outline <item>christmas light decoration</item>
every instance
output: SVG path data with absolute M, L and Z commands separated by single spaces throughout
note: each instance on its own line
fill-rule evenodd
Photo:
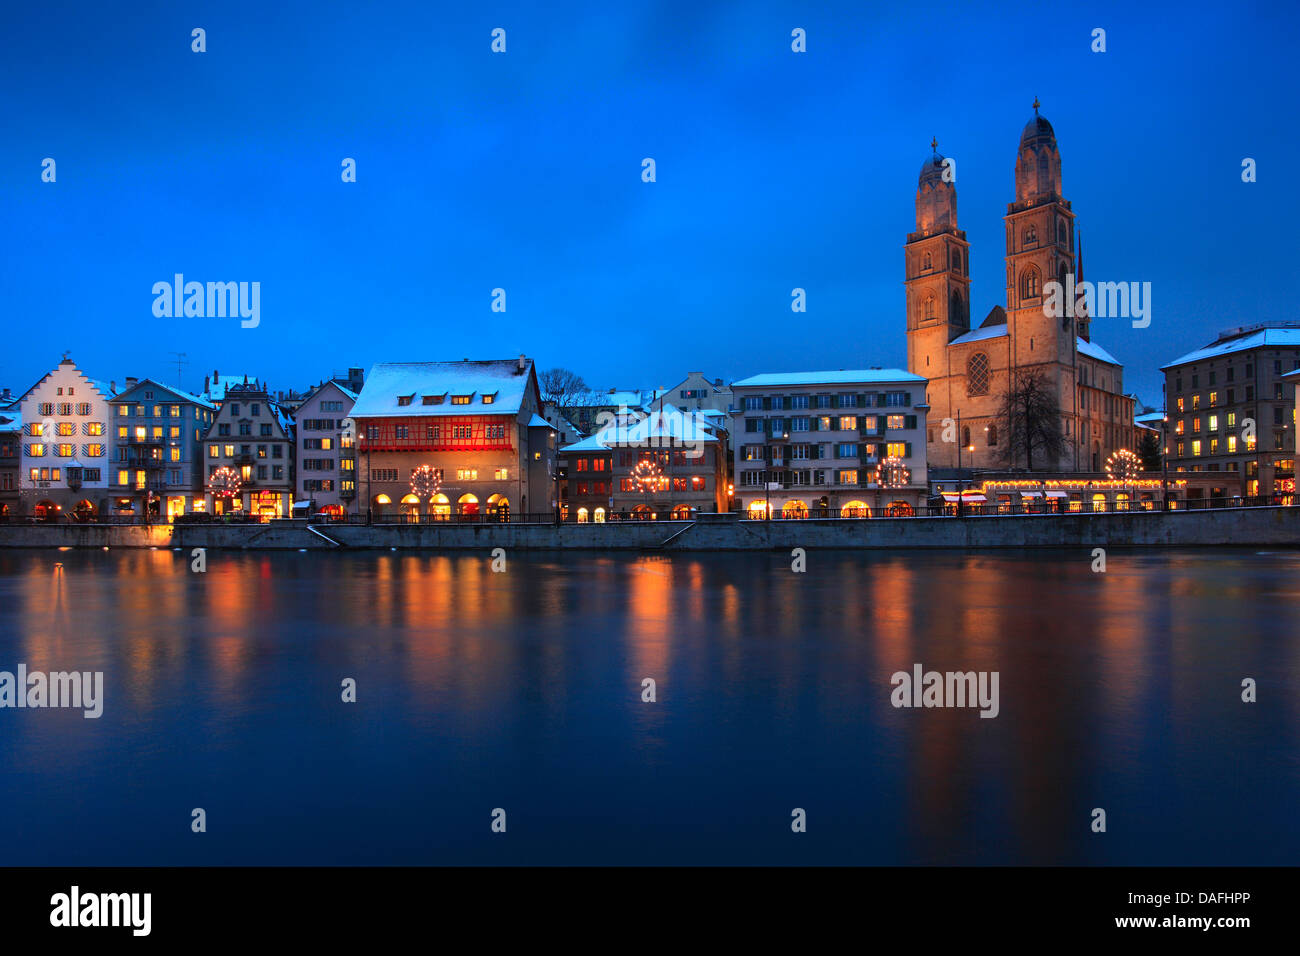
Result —
M 1142 469 L 1141 460 L 1138 455 L 1127 449 L 1119 449 L 1107 458 L 1105 470 L 1110 479 L 1119 481 L 1130 482 L 1135 479 Z
M 901 458 L 891 456 L 882 460 L 877 467 L 875 479 L 878 486 L 883 489 L 898 489 L 907 487 L 911 479 L 910 470 Z
M 630 477 L 636 484 L 640 492 L 649 494 L 661 489 L 665 485 L 666 481 L 658 464 L 653 459 L 645 458 L 640 460 L 630 473 Z
M 240 493 L 241 481 L 239 473 L 230 467 L 220 467 L 209 478 L 209 491 L 216 497 L 231 498 Z
M 441 472 L 426 463 L 412 470 L 411 474 L 410 485 L 412 493 L 422 499 L 429 499 L 439 494 L 441 487 Z

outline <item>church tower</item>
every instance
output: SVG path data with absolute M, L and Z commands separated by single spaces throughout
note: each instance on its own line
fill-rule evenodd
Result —
M 922 165 L 916 197 L 916 231 L 908 235 L 905 251 L 905 274 L 907 321 L 908 371 L 933 381 L 949 376 L 948 343 L 969 330 L 969 245 L 964 234 L 957 226 L 957 197 L 950 164 L 937 151 L 937 142 L 932 141 L 933 156 Z
M 1044 315 L 1045 283 L 1055 281 L 1066 287 L 1067 275 L 1075 273 L 1074 238 L 1074 216 L 1069 202 L 1062 195 L 1060 155 L 1052 125 L 1038 113 L 1039 104 L 1036 98 L 1033 105 L 1035 114 L 1022 131 L 1015 168 L 1016 195 L 1004 219 L 1006 244 L 1006 309 L 1014 366 L 1025 367 L 1051 363 L 1074 365 L 1075 334 L 1088 338 L 1087 320 Z

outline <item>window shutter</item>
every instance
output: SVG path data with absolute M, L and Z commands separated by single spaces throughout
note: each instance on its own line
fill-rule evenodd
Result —
M 908 429 L 915 429 L 917 426 L 917 416 L 913 415 L 909 415 L 905 417 L 905 424 Z
M 762 406 L 764 410 L 771 410 L 771 398 L 768 396 L 764 396 L 762 400 Z
M 838 394 L 832 394 L 830 397 L 830 408 L 839 408 L 838 398 Z
M 783 397 L 782 402 L 782 408 L 787 410 L 792 408 L 792 397 L 788 395 Z
M 912 442 L 905 442 L 905 457 L 912 457 Z
M 810 425 L 810 431 L 820 431 L 820 421 L 818 417 L 815 416 L 811 418 Z
M 866 423 L 866 416 L 857 416 L 856 421 L 857 428 L 859 432 L 865 431 Z
M 841 477 L 841 469 L 834 469 L 834 483 L 839 485 Z

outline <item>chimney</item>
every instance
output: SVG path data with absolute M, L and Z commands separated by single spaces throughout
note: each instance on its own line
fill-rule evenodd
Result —
M 133 387 L 138 384 L 138 377 L 134 376 L 127 376 L 125 380 L 125 388 L 129 389 Z
M 525 354 L 521 353 L 518 359 L 518 369 L 521 371 L 525 370 L 526 366 L 526 358 Z
M 110 393 L 115 394 L 117 393 L 117 389 L 115 380 L 110 380 Z

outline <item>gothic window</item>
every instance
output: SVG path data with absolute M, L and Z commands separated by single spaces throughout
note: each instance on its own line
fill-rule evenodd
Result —
M 963 427 L 963 436 L 962 440 L 963 446 L 968 448 L 971 447 L 971 439 L 970 430 L 968 426 Z
M 1057 227 L 1057 242 L 1062 245 L 1067 245 L 1067 229 L 1064 220 L 1058 220 Z
M 997 445 L 998 437 L 997 426 L 992 424 L 987 428 L 987 442 L 988 446 L 993 447 Z
M 1023 235 L 1023 245 L 1027 246 L 1031 244 L 1036 243 L 1037 239 L 1035 226 L 1030 225 L 1025 228 Z
M 925 299 L 924 308 L 924 319 L 932 319 L 935 315 L 935 300 L 932 294 Z
M 923 271 L 928 271 L 932 270 L 932 254 L 928 251 L 924 254 L 922 267 Z
M 949 319 L 950 323 L 956 323 L 964 326 L 966 323 L 966 312 L 963 300 L 957 291 L 953 289 L 950 305 Z
M 958 249 L 954 249 L 952 255 L 952 269 L 959 273 L 962 271 L 962 260 L 961 251 Z
M 1038 271 L 1031 267 L 1022 274 L 1021 283 L 1021 298 L 1026 299 L 1037 298 L 1040 294 L 1040 287 Z
M 968 357 L 967 368 L 967 396 L 974 396 L 987 395 L 989 388 L 989 361 L 986 353 L 977 352 Z

